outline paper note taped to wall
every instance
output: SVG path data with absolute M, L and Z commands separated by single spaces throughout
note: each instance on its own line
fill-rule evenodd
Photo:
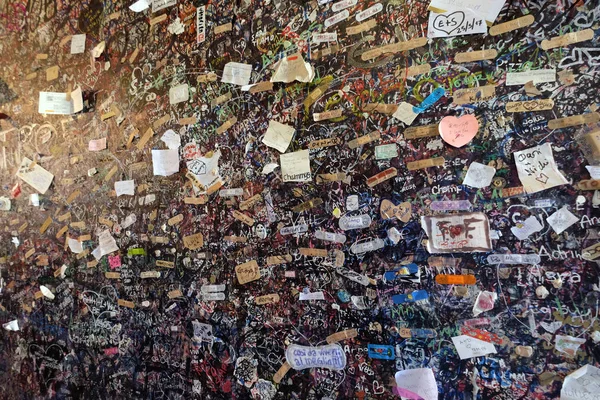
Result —
M 549 69 L 543 69 L 533 70 L 522 72 L 508 72 L 506 78 L 506 86 L 523 85 L 531 81 L 535 85 L 542 83 L 555 82 L 556 80 L 556 68 L 551 68 Z
M 293 127 L 271 120 L 266 133 L 262 140 L 263 143 L 268 146 L 276 149 L 283 154 L 287 149 L 294 134 L 295 130 Z
M 524 188 L 527 193 L 534 193 L 569 183 L 565 177 L 560 172 L 554 160 L 552 149 L 550 143 L 545 144 L 520 151 L 514 153 L 515 161 L 519 178 Z
M 468 335 L 461 335 L 456 337 L 452 337 L 452 340 L 455 346 L 461 360 L 467 359 L 475 357 L 480 357 L 488 354 L 492 354 L 497 353 L 496 349 L 493 343 L 478 339 Z
M 451 37 L 464 35 L 477 34 L 482 34 L 487 32 L 487 27 L 485 19 L 480 15 L 469 9 L 460 9 L 462 10 L 449 11 L 442 13 L 430 12 L 429 19 L 427 36 L 431 38 Z
M 334 370 L 341 370 L 345 368 L 346 364 L 346 356 L 342 347 L 338 344 L 332 344 L 315 347 L 304 346 L 292 344 L 286 349 L 285 355 L 287 361 L 292 368 L 296 370 L 300 370 L 308 368 L 322 368 Z
M 564 381 L 561 391 L 560 400 L 592 400 L 597 399 L 600 392 L 600 369 L 590 364 L 578 369 L 567 376 Z
M 429 239 L 427 244 L 427 248 L 430 253 L 473 252 L 487 252 L 492 251 L 492 245 L 490 235 L 489 221 L 486 214 L 481 212 L 468 213 L 448 215 L 426 216 L 421 216 L 421 224 Z
M 315 75 L 314 70 L 310 63 L 305 62 L 300 53 L 297 53 L 281 59 L 276 65 L 276 69 L 271 79 L 271 82 L 282 82 L 289 83 L 295 80 L 301 82 L 311 82 Z
M 311 181 L 312 179 L 310 164 L 309 150 L 301 150 L 293 153 L 281 154 L 280 157 L 281 170 L 284 182 L 302 182 Z
M 25 157 L 23 158 L 16 176 L 24 181 L 42 194 L 45 194 L 54 179 L 54 175 L 40 166 L 36 164 L 31 167 L 33 162 L 29 158 Z
M 169 176 L 179 172 L 179 149 L 169 149 L 167 150 L 152 150 L 153 175 L 164 176 Z
M 225 65 L 222 77 L 221 82 L 244 86 L 249 84 L 251 76 L 252 68 L 250 64 L 239 63 L 235 62 L 230 62 Z
M 501 10 L 504 5 L 506 0 L 489 0 L 484 2 L 480 0 L 432 0 L 428 9 L 431 11 L 439 13 L 447 11 L 454 11 L 464 9 L 470 9 L 476 13 L 484 17 L 489 24 L 492 24 L 496 19 Z
M 396 386 L 394 389 L 395 394 L 408 399 L 416 399 L 421 398 L 424 400 L 438 400 L 438 392 L 436 380 L 432 369 L 428 368 L 415 368 L 396 372 L 395 377 Z M 418 395 L 419 397 L 415 397 L 414 395 Z

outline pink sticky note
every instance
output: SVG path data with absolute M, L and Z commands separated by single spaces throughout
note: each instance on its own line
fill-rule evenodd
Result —
M 121 266 L 121 260 L 119 255 L 111 256 L 109 255 L 108 257 L 110 269 L 114 269 Z
M 106 137 L 103 138 L 89 141 L 89 151 L 98 151 L 106 149 L 107 145 L 107 141 Z
M 443 140 L 447 143 L 455 147 L 461 147 L 469 143 L 477 134 L 479 127 L 479 123 L 475 116 L 469 114 L 458 118 L 453 116 L 445 117 L 440 121 L 438 129 Z

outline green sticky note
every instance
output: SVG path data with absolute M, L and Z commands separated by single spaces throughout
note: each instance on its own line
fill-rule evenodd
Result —
M 396 144 L 386 144 L 384 145 L 380 145 L 375 147 L 375 156 L 377 160 L 386 159 L 390 159 L 394 158 L 398 156 L 398 153 Z
M 128 249 L 128 256 L 139 255 L 146 255 L 145 249 L 141 248 L 134 248 L 132 249 Z

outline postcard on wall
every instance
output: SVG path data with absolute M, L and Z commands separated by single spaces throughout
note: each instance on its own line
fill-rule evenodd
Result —
M 446 215 L 425 216 L 421 217 L 421 224 L 428 237 L 427 249 L 431 253 L 475 252 L 487 252 L 492 251 L 489 222 L 486 214 L 481 212 L 474 212 L 472 213 L 466 213 Z

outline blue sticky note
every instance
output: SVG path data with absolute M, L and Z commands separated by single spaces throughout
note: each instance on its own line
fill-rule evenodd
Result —
M 387 345 L 372 344 L 368 344 L 368 357 L 375 359 L 380 359 L 391 360 L 395 359 L 395 350 L 393 346 Z

